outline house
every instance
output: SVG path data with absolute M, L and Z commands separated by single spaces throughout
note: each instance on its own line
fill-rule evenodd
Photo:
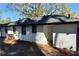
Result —
M 65 48 L 71 49 L 75 51 L 79 51 L 79 19 L 77 18 L 71 18 L 59 15 L 46 15 L 48 16 L 38 17 L 20 19 L 17 21 L 11 22 L 7 24 L 4 24 L 0 25 L 0 36 L 3 37 L 4 37 L 8 34 L 13 34 L 17 40 L 21 40 L 33 42 L 40 44 L 47 44 L 48 42 L 52 43 L 52 44 L 54 47 Z

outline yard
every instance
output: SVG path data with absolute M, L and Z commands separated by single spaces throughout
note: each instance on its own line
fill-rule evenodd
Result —
M 69 55 L 63 52 L 60 51 L 64 51 L 56 48 L 54 48 L 48 45 L 38 45 L 34 43 L 22 41 L 17 41 L 17 43 L 12 45 L 4 43 L 3 40 L 5 38 L 0 38 L 0 56 L 62 56 Z M 73 55 L 79 55 L 79 54 L 70 54 Z
M 1 41 L 4 41 L 0 39 L 0 55 L 3 55 L 10 56 L 8 55 L 12 56 L 10 55 L 14 56 L 12 55 L 17 56 L 25 56 L 28 55 L 26 56 L 34 55 L 38 55 L 36 56 L 43 55 L 44 55 L 40 50 L 35 44 L 30 44 L 32 43 L 28 42 L 19 41 L 15 44 L 14 45 L 6 44 Z

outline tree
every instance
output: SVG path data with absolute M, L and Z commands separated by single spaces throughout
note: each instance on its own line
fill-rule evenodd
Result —
M 65 3 L 61 3 L 60 6 L 61 10 L 60 15 L 68 16 L 69 13 L 70 15 L 70 17 L 75 17 L 73 18 L 79 17 L 77 16 L 79 15 L 74 12 L 72 12 L 71 8 L 68 7 Z
M 7 17 L 8 18 L 0 18 L 0 24 L 3 24 L 11 22 L 11 18 Z
M 46 15 L 50 15 L 59 14 L 60 10 L 60 4 L 54 3 L 46 3 L 44 6 L 44 14 Z
M 60 14 L 63 15 L 68 16 L 66 15 L 70 14 L 71 10 L 65 3 L 61 3 L 60 6 L 61 10 Z
M 33 17 L 38 16 L 36 17 L 40 16 L 43 16 L 43 8 L 41 4 L 39 3 L 35 11 L 34 9 L 30 15 L 30 17 Z
M 10 8 L 13 8 L 15 12 L 16 10 L 17 14 L 18 14 L 24 17 L 28 17 L 28 16 L 32 17 L 35 16 L 33 17 L 37 16 L 36 17 L 45 15 L 56 14 L 58 10 L 59 11 L 60 10 L 59 5 L 60 4 L 50 4 L 52 3 L 46 4 L 47 3 L 43 4 L 40 3 L 36 4 L 38 3 L 33 3 L 29 4 L 25 3 L 27 4 L 9 4 Z
M 33 12 L 33 15 L 35 10 L 36 10 L 37 4 L 29 4 L 27 3 L 23 4 L 25 3 L 21 4 L 14 3 L 12 4 L 8 4 L 9 8 L 13 10 L 17 13 L 17 15 L 24 17 L 30 16 Z
M 11 18 L 9 17 L 4 18 L 2 17 L 4 12 L 5 11 L 0 10 L 0 24 L 4 24 L 10 22 L 11 22 Z
M 79 18 L 79 15 L 77 13 L 73 12 L 71 12 L 70 15 L 71 18 Z
M 46 3 L 42 4 L 40 3 L 36 4 L 38 3 L 34 3 L 28 4 L 30 3 L 25 3 L 21 4 L 23 3 L 19 4 L 16 4 L 12 3 L 14 4 L 9 4 L 10 8 L 13 8 L 14 10 L 14 12 L 15 10 L 18 15 L 26 18 L 27 17 L 36 17 L 46 15 L 52 15 L 57 14 L 61 15 L 68 16 L 69 13 L 71 16 L 72 17 L 74 17 L 74 12 L 72 12 L 72 10 L 66 5 L 68 4 L 62 3 L 59 4 L 55 3 Z M 75 14 L 76 16 L 76 13 Z

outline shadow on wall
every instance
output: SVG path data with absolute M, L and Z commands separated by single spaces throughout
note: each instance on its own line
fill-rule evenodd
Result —
M 47 37 L 51 35 L 46 35 L 49 34 L 44 32 L 45 37 L 49 45 L 53 46 L 52 43 L 53 45 L 52 40 L 52 38 L 50 39 Z
M 54 42 L 53 46 L 56 47 L 57 41 L 58 33 L 55 34 Z

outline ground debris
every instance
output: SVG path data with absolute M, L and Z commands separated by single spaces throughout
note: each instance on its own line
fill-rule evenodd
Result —
M 12 44 L 10 45 L 16 44 L 16 40 L 14 36 L 11 34 L 10 34 L 6 36 L 3 42 L 6 44 Z
M 76 52 L 68 49 L 66 48 L 59 48 L 53 47 L 47 44 L 48 45 L 42 45 L 38 44 L 38 46 L 45 55 L 50 56 L 79 56 L 79 53 Z
M 0 56 L 2 56 L 6 54 L 4 50 L 0 49 Z
M 57 48 L 49 45 L 50 44 L 44 44 L 46 45 L 42 44 L 36 44 L 32 42 L 24 41 L 19 40 L 18 39 L 17 44 L 8 43 L 8 44 L 2 41 L 4 41 L 1 37 L 0 42 L 0 56 L 73 56 L 71 55 L 76 56 L 77 55 L 78 57 L 79 54 L 76 52 L 66 49 Z M 7 40 L 6 39 L 6 41 L 7 41 Z
M 66 54 L 64 55 L 73 56 L 79 56 L 79 53 L 66 48 L 55 48 L 58 50 L 62 53 Z
M 62 53 L 60 53 L 60 51 L 47 44 L 46 45 L 42 45 L 38 44 L 38 46 L 41 50 L 46 56 L 56 56 L 65 55 Z

